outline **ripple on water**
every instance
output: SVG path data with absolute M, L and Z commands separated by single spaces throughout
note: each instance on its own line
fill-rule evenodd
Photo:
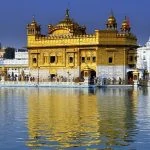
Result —
M 142 145 L 147 144 L 146 148 L 150 149 L 149 143 L 150 135 L 150 127 L 149 120 L 150 116 L 149 109 L 150 105 L 148 93 L 137 90 L 129 89 L 99 89 L 95 90 L 81 89 L 73 89 L 29 88 L 4 88 L 0 90 L 0 142 L 0 147 L 4 148 L 13 143 L 15 147 L 19 147 L 21 149 L 63 149 L 67 148 L 86 149 L 135 149 L 142 144 Z

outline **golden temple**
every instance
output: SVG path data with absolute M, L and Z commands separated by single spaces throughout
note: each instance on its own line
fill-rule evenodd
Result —
M 53 77 L 58 76 L 65 77 L 69 76 L 74 79 L 78 78 L 79 79 L 85 77 L 85 70 L 88 70 L 88 75 L 92 78 L 96 77 L 109 78 L 118 78 L 127 79 L 133 77 L 132 71 L 135 67 L 136 63 L 137 55 L 136 56 L 137 41 L 136 37 L 131 33 L 131 29 L 130 24 L 127 18 L 123 20 L 120 30 L 117 29 L 117 22 L 115 17 L 112 12 L 106 22 L 106 28 L 102 30 L 95 30 L 93 34 L 86 34 L 86 26 L 81 26 L 70 18 L 69 10 L 67 8 L 64 19 L 55 25 L 49 24 L 48 27 L 48 34 L 44 36 L 41 32 L 41 28 L 34 17 L 31 23 L 27 25 L 27 46 L 29 53 L 29 66 L 31 75 L 36 76 L 38 68 L 39 78 L 46 79 L 48 76 Z

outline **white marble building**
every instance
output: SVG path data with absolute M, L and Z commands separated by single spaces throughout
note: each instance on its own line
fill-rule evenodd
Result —
M 12 76 L 12 75 L 14 76 L 18 76 L 23 73 L 25 75 L 29 75 L 28 60 L 28 51 L 20 51 L 16 50 L 15 53 L 15 58 L 13 59 L 0 59 L 0 65 L 6 68 L 7 68 L 7 75 Z
M 148 72 L 150 74 L 150 37 L 148 41 L 149 42 L 146 42 L 145 46 L 139 47 L 137 50 L 137 66 L 136 66 L 139 71 L 139 76 L 140 78 L 144 78 L 144 72 Z M 149 74 L 148 77 L 150 80 L 150 76 Z

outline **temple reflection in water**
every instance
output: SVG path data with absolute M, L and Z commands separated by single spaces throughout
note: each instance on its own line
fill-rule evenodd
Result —
M 83 146 L 84 147 L 95 145 L 100 145 L 108 147 L 114 145 L 128 145 L 129 141 L 135 140 L 132 138 L 135 133 L 136 128 L 135 123 L 136 119 L 135 119 L 137 100 L 137 92 L 129 89 L 125 91 L 125 93 L 123 89 L 113 89 L 107 90 L 103 89 L 94 91 L 95 90 L 81 89 L 42 89 L 36 90 L 32 88 L 30 92 L 35 94 L 29 94 L 28 103 L 28 126 L 29 138 L 26 144 L 30 147 L 45 147 L 62 148 Z

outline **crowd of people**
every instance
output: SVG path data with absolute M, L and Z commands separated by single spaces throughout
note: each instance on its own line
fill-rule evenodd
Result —
M 10 75 L 9 74 L 5 77 L 5 81 L 26 81 L 37 82 L 35 81 L 44 82 L 84 82 L 84 77 L 80 78 L 82 77 L 77 77 L 75 78 L 71 77 L 57 76 L 59 75 L 51 76 L 47 77 L 47 79 L 43 79 L 38 77 L 34 77 L 33 75 L 33 77 L 30 75 L 21 75 L 21 74 L 17 76 L 18 75 L 12 75 L 14 74 Z M 104 85 L 117 85 L 115 84 L 120 85 L 129 84 L 133 84 L 133 80 L 131 79 L 125 80 L 120 77 L 118 78 L 112 77 L 114 78 L 105 78 L 95 77 L 91 77 L 93 78 L 88 78 L 88 82 L 91 84 Z M 0 79 L 1 81 L 1 76 Z

